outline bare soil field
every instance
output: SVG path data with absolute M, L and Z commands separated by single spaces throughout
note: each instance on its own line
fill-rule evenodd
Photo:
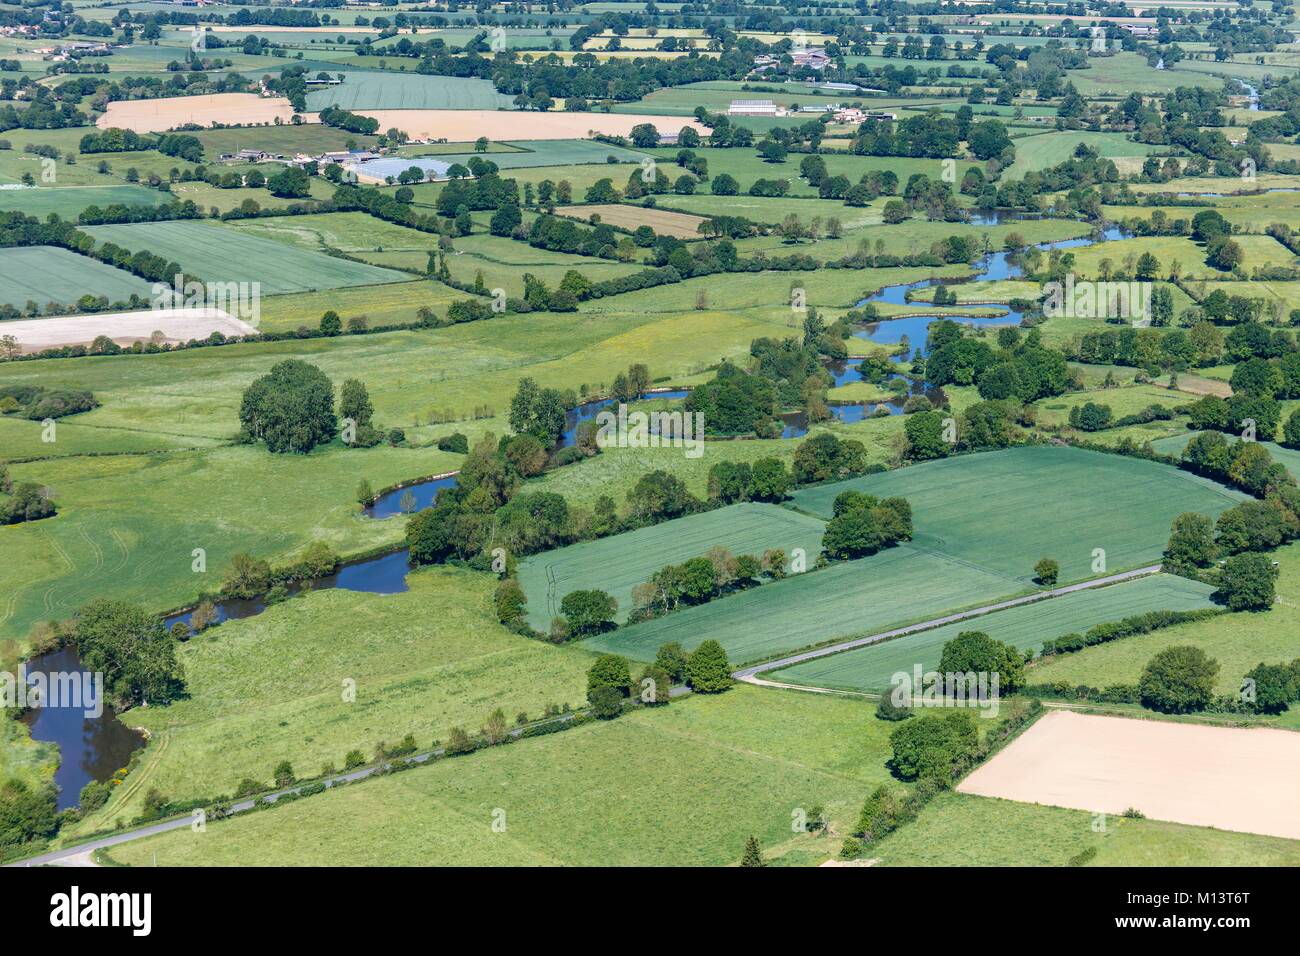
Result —
M 651 123 L 661 132 L 676 132 L 685 126 L 691 126 L 703 135 L 708 132 L 693 119 L 680 116 L 490 110 L 356 110 L 362 114 L 377 119 L 381 130 L 395 127 L 418 139 L 445 139 L 451 142 L 470 142 L 483 135 L 494 140 L 522 140 L 581 139 L 593 133 L 627 136 L 635 125 Z
M 165 340 L 173 343 L 205 338 L 216 330 L 227 336 L 239 336 L 257 333 L 255 327 L 218 309 L 200 308 L 150 310 L 124 313 L 82 315 L 0 322 L 0 335 L 14 335 L 22 352 L 32 352 L 60 346 L 92 343 L 97 336 L 106 335 L 119 345 L 130 345 L 138 340 L 147 342 L 155 331 L 162 332 Z
M 658 234 L 684 239 L 696 239 L 702 237 L 697 228 L 704 218 L 683 213 L 617 204 L 595 204 L 558 208 L 556 214 L 585 221 L 593 214 L 599 215 L 601 222 L 630 231 L 647 224 Z
M 956 789 L 964 793 L 1112 814 L 1133 808 L 1154 819 L 1221 829 L 1300 839 L 1300 733 L 1270 728 L 1240 729 L 1156 720 L 1130 719 L 1056 711 L 1041 718 L 1029 730 L 965 779 Z
M 209 126 L 218 123 L 229 125 L 271 124 L 278 118 L 285 123 L 290 122 L 294 112 L 288 100 L 280 97 L 263 97 L 249 93 L 213 94 L 110 102 L 106 112 L 97 119 L 97 127 L 130 129 L 138 133 L 161 132 L 186 124 Z M 304 114 L 308 122 L 317 122 L 315 114 Z

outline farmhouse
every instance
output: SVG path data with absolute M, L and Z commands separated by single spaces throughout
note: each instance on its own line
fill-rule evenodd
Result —
M 1155 26 L 1129 23 L 1120 24 L 1121 29 L 1126 31 L 1135 38 L 1156 38 L 1159 34 L 1159 28 Z
M 772 100 L 732 100 L 728 109 L 728 115 L 769 116 L 778 116 L 778 108 Z

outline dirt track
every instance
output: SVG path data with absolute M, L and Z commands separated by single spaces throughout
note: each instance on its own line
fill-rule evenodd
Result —
M 1055 711 L 1041 718 L 1019 738 L 960 783 L 960 792 L 1118 815 L 1131 806 L 1152 819 L 1300 839 L 1300 733 L 1269 728 L 1238 729 L 1156 720 L 1129 719 Z

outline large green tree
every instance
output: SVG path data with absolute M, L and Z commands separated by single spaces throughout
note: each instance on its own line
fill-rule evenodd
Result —
M 248 441 L 263 441 L 270 451 L 280 453 L 306 453 L 317 445 L 331 440 L 337 432 L 332 382 L 319 368 L 299 360 L 290 359 L 276 364 L 269 373 L 256 379 L 244 393 L 239 414 L 242 435 Z

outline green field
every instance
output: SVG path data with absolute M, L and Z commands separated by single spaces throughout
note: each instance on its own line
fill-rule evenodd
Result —
M 664 566 L 704 555 L 711 547 L 721 546 L 737 554 L 761 555 L 768 548 L 780 548 L 790 555 L 795 548 L 802 548 L 811 563 L 819 552 L 823 522 L 770 504 L 743 503 L 606 538 L 572 545 L 525 559 L 519 565 L 519 581 L 528 596 L 530 622 L 534 628 L 545 631 L 553 617 L 559 614 L 560 601 L 571 591 L 594 588 L 606 591 L 619 602 L 618 620 L 624 620 L 633 607 L 632 589 Z
M 1079 854 L 1093 849 L 1097 853 L 1086 865 L 1097 867 L 1264 866 L 1300 866 L 1300 841 L 1112 815 L 1106 817 L 1104 833 L 1094 829 L 1094 815 L 1088 812 L 947 792 L 931 802 L 915 820 L 868 849 L 866 855 L 886 866 L 1067 866 Z
M 952 557 L 1005 577 L 1010 585 L 1031 586 L 1032 568 L 1040 557 L 1052 557 L 1060 563 L 1062 584 L 1100 575 L 1092 569 L 1094 549 L 1104 549 L 1107 574 L 1158 562 L 1166 544 L 1172 519 L 1185 510 L 1216 514 L 1245 497 L 1240 494 L 1176 468 L 1136 459 L 1061 446 L 1033 446 L 959 457 L 797 491 L 794 507 L 829 518 L 835 496 L 846 490 L 861 490 L 880 497 L 904 495 L 914 509 L 914 547 Z
M 615 157 L 619 163 L 640 163 L 647 153 L 610 144 L 588 140 L 513 140 L 504 144 L 516 149 L 494 151 L 487 155 L 467 150 L 460 152 L 448 148 L 450 144 L 436 144 L 432 146 L 415 146 L 402 149 L 399 156 L 418 156 L 433 155 L 445 162 L 467 164 L 469 159 L 476 156 L 490 160 L 502 170 L 538 167 L 607 163 L 609 157 Z
M 588 639 L 585 643 L 591 649 L 619 653 L 637 660 L 652 660 L 661 644 L 676 641 L 690 650 L 706 639 L 716 639 L 724 646 L 733 665 L 756 662 L 806 647 L 867 634 L 910 623 L 1026 590 L 1020 583 L 907 543 L 859 560 L 835 563 L 825 569 L 812 571 Z
M 861 648 L 804 662 L 769 674 L 773 680 L 843 690 L 873 693 L 888 688 L 892 675 L 900 671 L 910 674 L 917 663 L 927 672 L 938 665 L 943 645 L 963 631 L 978 630 L 1025 651 L 1037 652 L 1046 639 L 1086 630 L 1092 625 L 1154 610 L 1188 610 L 1210 607 L 1210 586 L 1171 575 L 1159 574 L 1120 584 L 1075 592 L 1041 602 L 992 613 L 982 617 Z
M 1032 683 L 1066 682 L 1103 688 L 1114 684 L 1135 684 L 1147 662 L 1158 652 L 1170 646 L 1194 645 L 1221 663 L 1216 684 L 1217 693 L 1230 694 L 1240 691 L 1241 678 L 1258 663 L 1285 663 L 1300 657 L 1300 545 L 1292 544 L 1272 553 L 1281 566 L 1277 586 L 1278 600 L 1269 611 L 1260 613 L 1235 613 L 1205 621 L 1179 625 L 1085 649 L 1075 653 L 1046 658 L 1030 670 Z
M 42 246 L 0 248 L 0 304 L 10 304 L 22 310 L 30 300 L 43 308 L 50 302 L 66 305 L 74 302 L 84 295 L 106 296 L 110 302 L 127 301 L 133 294 L 148 300 L 151 287 L 149 282 L 128 272 L 58 247 Z
M 1016 159 L 1006 175 L 1012 178 L 1022 178 L 1026 172 L 1040 171 L 1057 165 L 1071 158 L 1076 148 L 1081 144 L 1097 151 L 1103 157 L 1118 160 L 1125 157 L 1143 157 L 1155 151 L 1156 147 L 1131 141 L 1122 133 L 1096 133 L 1075 130 L 1056 132 L 1050 132 L 1018 138 L 1015 143 Z
M 168 201 L 172 198 L 157 190 L 130 184 L 87 187 L 38 187 L 26 189 L 0 189 L 0 211 L 18 211 L 42 220 L 52 213 L 66 219 L 75 219 L 88 206 L 97 205 L 103 208 L 112 204 L 156 206 Z
M 803 862 L 819 862 L 835 854 L 839 841 L 791 832 L 792 811 L 821 803 L 840 833 L 855 821 L 865 793 L 884 780 L 890 725 L 873 719 L 861 703 L 741 687 L 715 698 L 695 698 L 468 756 L 334 791 L 271 811 L 208 825 L 206 834 L 184 831 L 130 843 L 112 851 L 113 859 L 134 865 L 194 865 L 274 864 L 279 865 L 725 865 L 738 861 L 747 836 L 755 834 L 769 854 L 786 852 Z M 505 810 L 506 832 L 492 832 L 493 811 Z
M 394 745 L 410 732 L 424 750 L 456 724 L 475 731 L 498 706 L 512 723 L 521 711 L 538 718 L 546 706 L 583 703 L 590 660 L 587 654 L 512 635 L 498 624 L 490 601 L 494 584 L 489 576 L 450 569 L 433 569 L 409 575 L 410 592 L 382 596 L 341 590 L 319 591 L 272 608 L 257 617 L 226 623 L 192 639 L 179 649 L 190 696 L 165 707 L 137 708 L 122 715 L 126 723 L 149 730 L 149 747 L 129 786 L 89 826 L 138 813 L 140 799 L 152 787 L 179 801 L 232 793 L 244 777 L 270 784 L 272 768 L 282 759 L 290 760 L 301 776 L 315 776 L 326 763 L 342 769 L 346 752 L 356 747 L 370 760 L 380 741 Z M 343 700 L 344 681 L 355 681 L 355 702 Z
M 205 222 L 176 221 L 138 224 L 93 226 L 86 229 L 97 241 L 115 243 L 133 251 L 148 249 L 173 259 L 188 273 L 206 282 L 259 282 L 265 295 L 396 282 L 408 278 L 402 273 L 302 250 L 288 244 Z
M 56 517 L 6 528 L 4 587 L 0 601 L 0 637 L 22 639 L 36 620 L 65 619 L 91 598 L 111 595 L 161 611 L 184 604 L 203 591 L 217 591 L 232 555 L 246 551 L 283 564 L 314 539 L 328 540 L 341 555 L 399 543 L 402 526 L 359 518 L 353 490 L 363 476 L 377 487 L 454 468 L 460 456 L 438 451 L 396 448 L 344 449 L 340 446 L 305 456 L 276 456 L 250 445 L 163 454 L 54 458 L 11 467 L 17 480 L 37 480 L 51 487 L 60 512 Z M 191 569 L 193 548 L 206 549 L 207 571 L 198 575 Z
M 314 112 L 332 106 L 348 110 L 381 109 L 513 109 L 513 98 L 498 93 L 489 80 L 445 76 L 405 75 L 364 71 L 334 74 L 344 78 L 343 84 L 310 91 L 307 96 L 307 109 Z

